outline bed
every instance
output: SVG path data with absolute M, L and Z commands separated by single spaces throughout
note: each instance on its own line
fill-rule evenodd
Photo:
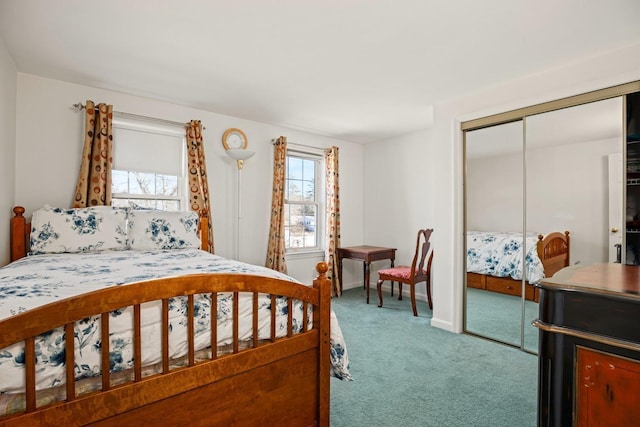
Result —
M 523 234 L 512 232 L 493 232 L 467 231 L 467 287 L 518 296 L 522 296 L 523 258 Z M 539 290 L 534 285 L 538 283 L 545 277 L 550 277 L 559 270 L 569 265 L 570 253 L 570 242 L 569 231 L 562 232 L 553 232 L 546 235 L 535 233 L 526 233 L 524 237 L 527 251 L 525 257 L 525 299 L 538 302 L 539 297 Z
M 206 218 L 108 207 L 67 210 L 46 207 L 35 212 L 29 224 L 21 207 L 15 207 L 11 225 L 11 264 L 0 269 L 0 409 L 0 426 L 51 425 L 250 425 L 329 425 L 329 376 L 350 380 L 346 350 L 339 326 L 330 307 L 330 283 L 325 276 L 326 263 L 318 263 L 318 278 L 308 287 L 285 275 L 260 267 L 230 260 L 203 251 L 197 227 L 206 234 Z M 64 240 L 67 226 L 84 237 Z

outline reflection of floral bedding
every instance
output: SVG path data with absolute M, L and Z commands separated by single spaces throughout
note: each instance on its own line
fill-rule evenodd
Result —
M 107 287 L 161 277 L 207 272 L 253 274 L 294 281 L 290 277 L 266 268 L 225 259 L 196 249 L 145 251 L 105 251 L 88 254 L 50 254 L 29 256 L 0 269 L 0 320 L 50 302 Z M 39 337 L 36 342 L 37 360 L 37 388 L 42 389 L 60 384 L 64 379 L 64 341 L 60 330 Z M 100 323 L 98 317 L 77 322 L 75 330 L 76 346 L 76 378 L 84 378 L 99 375 L 100 365 Z M 130 333 L 132 313 L 130 308 L 112 313 L 110 322 L 111 350 L 110 356 L 112 373 L 131 369 L 132 342 L 133 338 Z M 22 392 L 24 383 L 23 368 L 23 345 L 17 344 L 0 350 L 0 393 Z M 170 301 L 170 355 L 175 358 L 186 354 L 186 299 L 175 298 Z M 154 363 L 160 358 L 160 345 L 144 339 L 160 329 L 160 304 L 151 303 L 142 306 L 142 347 L 143 363 Z M 340 328 L 332 312 L 331 325 L 331 352 L 332 374 L 338 378 L 350 379 L 346 349 Z M 198 295 L 195 302 L 196 349 L 210 346 L 209 317 L 211 300 L 209 295 Z M 218 295 L 218 345 L 229 344 L 232 334 L 232 295 Z M 269 296 L 261 295 L 259 306 L 259 339 L 270 338 L 270 315 L 271 305 Z M 251 296 L 240 302 L 240 317 L 246 316 L 249 321 L 241 323 L 239 334 L 242 341 L 252 337 L 251 317 L 252 307 Z M 278 318 L 277 335 L 286 335 L 287 319 L 287 303 L 285 297 L 277 301 Z M 294 317 L 301 323 L 302 303 L 295 306 Z M 294 329 L 300 330 L 301 326 L 294 321 Z
M 510 277 L 517 280 L 522 280 L 523 239 L 522 233 L 508 232 L 487 232 L 467 231 L 467 271 L 470 272 L 501 277 Z M 538 283 L 544 276 L 544 268 L 537 252 L 538 233 L 526 233 L 526 279 L 533 284 Z

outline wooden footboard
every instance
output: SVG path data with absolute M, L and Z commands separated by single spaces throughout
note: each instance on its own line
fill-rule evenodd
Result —
M 544 267 L 545 277 L 550 277 L 559 270 L 570 265 L 570 231 L 565 231 L 564 233 L 556 232 L 550 233 L 545 236 L 538 235 L 537 251 Z
M 330 337 L 330 283 L 325 276 L 327 263 L 318 263 L 319 275 L 311 287 L 272 278 L 234 274 L 203 274 L 161 279 L 108 288 L 54 303 L 16 315 L 0 322 L 0 350 L 18 342 L 25 342 L 25 391 L 26 409 L 22 412 L 0 418 L 0 426 L 61 425 L 68 426 L 91 425 L 285 425 L 290 426 L 329 425 Z M 74 339 L 66 339 L 66 400 L 38 407 L 35 390 L 36 366 L 35 337 L 58 327 L 64 327 L 66 336 L 73 336 L 75 321 L 98 315 L 102 320 L 101 391 L 84 394 L 77 393 L 74 368 Z M 210 294 L 213 302 L 219 293 L 232 293 L 234 297 L 233 312 L 233 339 L 231 354 L 225 355 L 210 352 L 206 361 L 196 360 L 193 338 L 194 324 L 194 295 Z M 241 349 L 238 339 L 238 297 L 248 293 L 253 300 L 253 331 L 257 330 L 257 297 L 259 293 L 271 295 L 273 308 L 276 296 L 287 297 L 289 318 L 286 337 L 275 339 L 275 310 L 271 310 L 272 338 L 265 343 L 254 338 L 247 349 Z M 109 313 L 124 307 L 133 307 L 133 342 L 136 350 L 132 380 L 120 385 L 112 385 L 109 372 Z M 142 376 L 140 305 L 152 301 L 162 301 L 161 373 Z M 171 369 L 168 346 L 168 300 L 176 296 L 187 297 L 189 340 L 186 366 Z M 294 333 L 291 309 L 294 300 L 304 302 L 303 332 Z M 211 327 L 211 342 L 216 342 L 216 327 Z M 212 313 L 211 319 L 217 319 L 217 313 Z M 312 306 L 312 316 L 306 314 Z

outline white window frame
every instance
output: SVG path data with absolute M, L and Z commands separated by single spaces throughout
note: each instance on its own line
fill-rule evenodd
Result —
M 325 165 L 323 150 L 314 150 L 309 148 L 304 150 L 287 148 L 286 158 L 293 157 L 316 161 L 315 186 L 315 202 L 290 202 L 285 198 L 284 204 L 289 205 L 297 205 L 306 204 L 316 206 L 316 222 L 315 226 L 316 232 L 316 246 L 312 247 L 298 248 L 291 248 L 287 247 L 288 241 L 285 242 L 285 252 L 287 257 L 294 258 L 302 258 L 308 256 L 313 256 L 324 253 L 325 243 L 325 227 L 326 199 L 324 181 L 324 175 Z M 285 171 L 285 185 L 288 185 L 288 178 Z
M 153 123 L 153 120 L 149 120 L 126 118 L 120 118 L 114 117 L 112 124 L 113 128 L 126 129 L 132 131 L 177 137 L 181 138 L 181 158 L 177 160 L 180 164 L 181 176 L 178 176 L 177 190 L 178 194 L 174 196 L 138 194 L 125 192 L 112 193 L 112 199 L 123 200 L 139 199 L 146 200 L 171 201 L 177 201 L 181 211 L 186 211 L 189 209 L 188 190 L 187 186 L 188 180 L 186 166 L 186 133 L 184 128 L 179 126 L 170 126 L 165 124 Z M 117 150 L 117 141 L 114 140 L 114 150 Z

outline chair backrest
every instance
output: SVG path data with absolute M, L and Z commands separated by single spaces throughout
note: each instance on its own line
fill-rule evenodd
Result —
M 430 237 L 434 229 L 422 229 L 418 231 L 415 254 L 411 266 L 411 275 L 412 279 L 422 276 L 426 276 L 430 269 L 432 259 L 433 251 L 427 260 L 427 256 L 429 253 L 431 245 L 430 241 Z M 425 269 L 425 261 L 426 259 L 428 264 Z

